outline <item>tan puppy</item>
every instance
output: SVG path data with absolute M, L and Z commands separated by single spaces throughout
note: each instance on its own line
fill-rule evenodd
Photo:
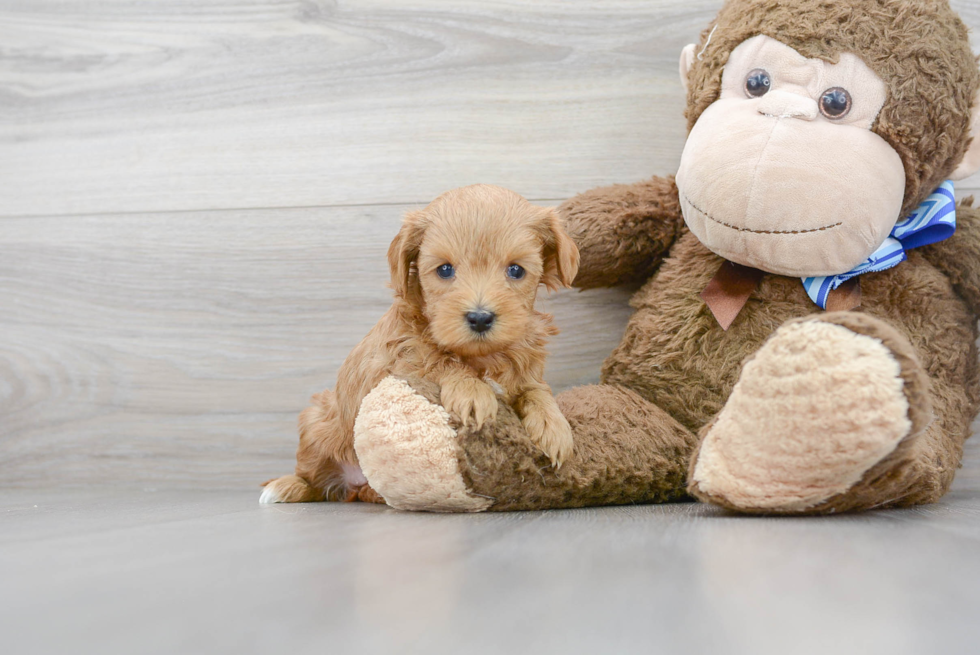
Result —
M 578 271 L 579 253 L 553 209 L 534 206 L 514 192 L 494 186 L 473 185 L 444 193 L 423 210 L 408 213 L 388 252 L 395 303 L 345 361 L 338 374 L 337 390 L 321 392 L 300 416 L 296 474 L 266 482 L 260 503 L 335 500 L 385 502 L 369 486 L 361 473 L 353 447 L 354 422 L 363 398 L 387 375 L 419 375 L 441 385 L 441 403 L 448 412 L 479 426 L 496 418 L 498 392 L 517 412 L 531 438 L 558 467 L 573 452 L 572 433 L 543 377 L 546 339 L 557 333 L 550 316 L 533 310 L 537 289 L 542 284 L 551 290 L 570 285 Z

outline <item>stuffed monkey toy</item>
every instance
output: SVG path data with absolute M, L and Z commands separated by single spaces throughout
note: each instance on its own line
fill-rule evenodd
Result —
M 682 51 L 680 69 L 687 95 L 688 138 L 676 176 L 591 190 L 566 202 L 559 211 L 583 258 L 575 285 L 582 289 L 640 283 L 624 338 L 602 366 L 601 384 L 574 388 L 557 399 L 574 432 L 575 452 L 558 470 L 532 445 L 512 410 L 501 404 L 496 423 L 476 431 L 441 409 L 438 388 L 424 380 L 387 378 L 363 401 L 354 444 L 369 484 L 394 507 L 436 511 L 516 510 L 697 499 L 745 513 L 816 514 L 935 502 L 949 489 L 980 402 L 976 323 L 980 312 L 980 211 L 955 202 L 951 183 L 980 169 L 977 104 L 980 73 L 964 25 L 945 0 L 729 0 L 699 40 Z

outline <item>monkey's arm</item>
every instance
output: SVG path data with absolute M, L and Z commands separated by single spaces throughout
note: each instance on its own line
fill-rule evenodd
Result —
M 613 286 L 641 282 L 652 275 L 684 226 L 674 177 L 654 178 L 638 183 L 597 188 L 575 196 L 558 207 L 566 228 L 579 249 L 582 260 L 573 286 L 582 289 Z
M 955 290 L 968 304 L 973 314 L 980 317 L 980 208 L 972 208 L 972 199 L 967 199 L 957 207 L 956 218 L 957 226 L 955 234 L 948 239 L 922 248 L 922 252 L 926 259 L 949 277 Z

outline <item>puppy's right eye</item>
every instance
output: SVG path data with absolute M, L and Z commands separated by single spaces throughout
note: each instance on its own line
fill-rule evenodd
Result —
M 455 271 L 452 265 L 447 263 L 440 266 L 436 269 L 436 272 L 439 277 L 443 279 L 450 279 L 455 276 Z

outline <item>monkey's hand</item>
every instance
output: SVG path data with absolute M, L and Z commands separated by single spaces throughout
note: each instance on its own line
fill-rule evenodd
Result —
M 980 208 L 973 208 L 969 200 L 960 202 L 956 211 L 956 233 L 948 239 L 924 247 L 920 249 L 925 258 L 948 277 L 958 295 L 965 300 L 974 316 L 980 317 Z
M 566 230 L 579 249 L 581 260 L 574 286 L 581 289 L 617 286 L 646 280 L 652 275 L 679 234 L 684 224 L 674 178 L 655 178 L 631 185 L 616 185 L 594 189 L 578 195 L 563 203 L 558 209 Z

